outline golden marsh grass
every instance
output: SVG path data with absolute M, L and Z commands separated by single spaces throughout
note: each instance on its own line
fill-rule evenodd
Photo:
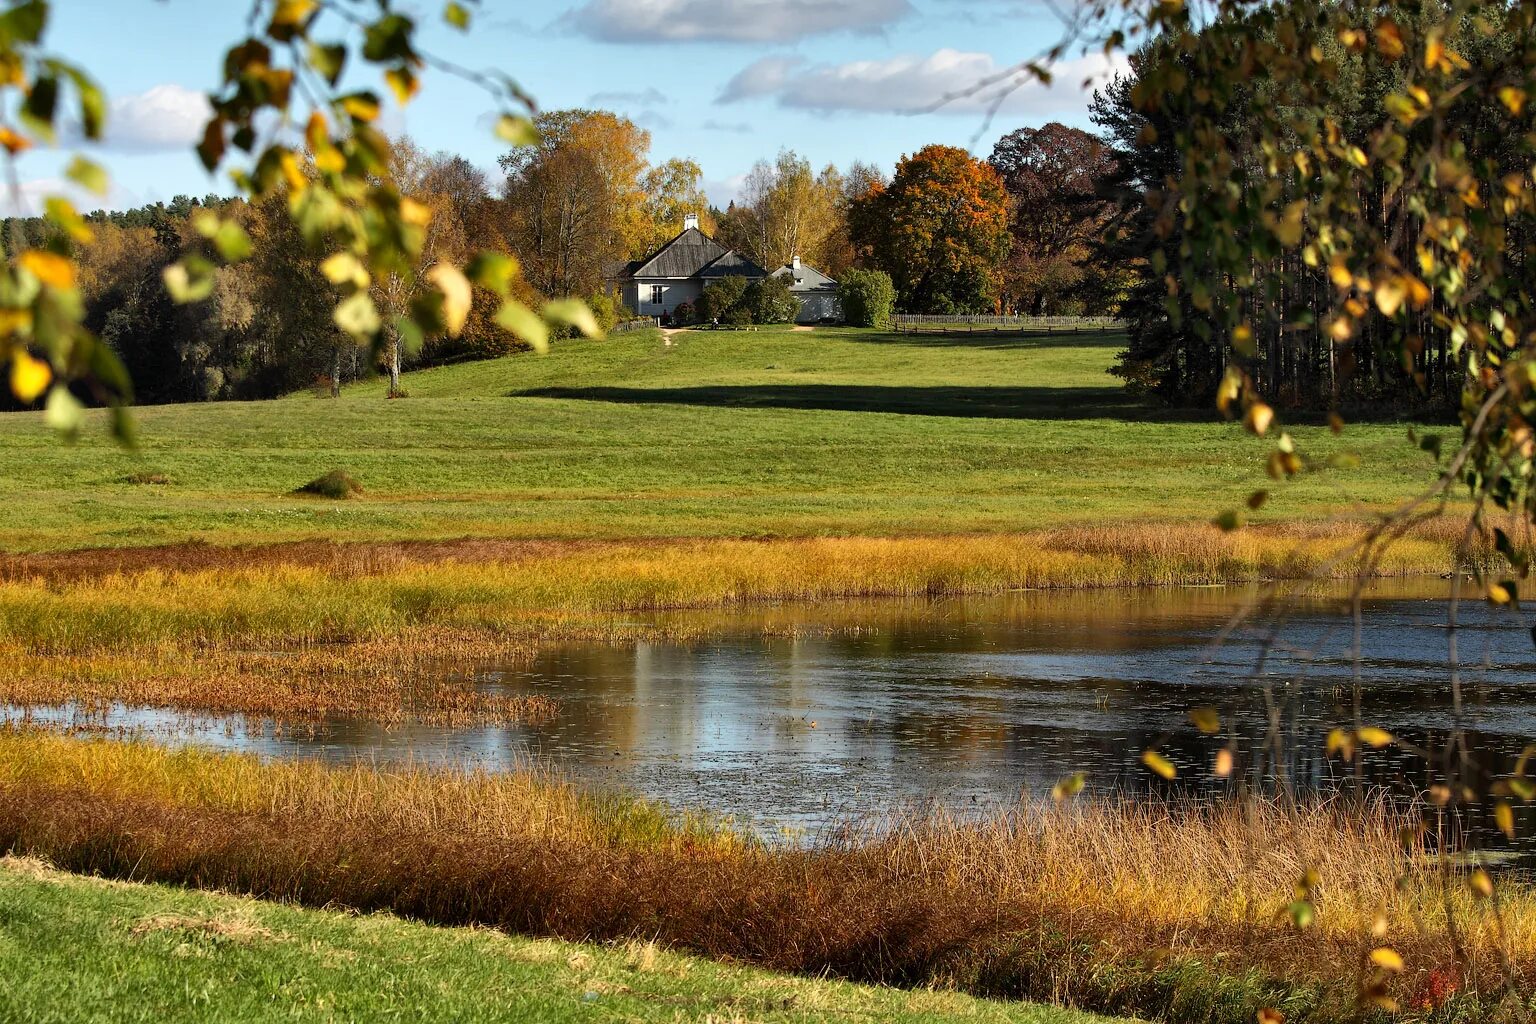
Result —
M 1288 804 L 1258 800 L 1197 805 L 1121 802 L 1024 807 L 975 822 L 932 812 L 844 830 L 805 847 L 776 847 L 702 821 L 677 821 L 642 801 L 594 795 L 542 774 L 319 766 L 14 731 L 0 734 L 0 847 L 77 870 L 399 913 L 446 924 L 480 923 L 526 933 L 586 939 L 642 939 L 781 969 L 838 974 L 889 983 L 951 985 L 985 993 L 1050 999 L 1104 1010 L 1196 1020 L 1248 1020 L 1263 1005 L 1282 1005 L 1292 1020 L 1352 1018 L 1354 996 L 1377 946 L 1400 950 L 1407 967 L 1389 979 L 1390 993 L 1414 1014 L 1434 1010 L 1453 993 L 1494 992 L 1505 964 L 1521 979 L 1536 967 L 1536 893 L 1516 879 L 1500 883 L 1501 925 L 1461 870 L 1437 865 L 1422 848 L 1399 841 L 1404 817 L 1381 804 L 1344 800 Z M 1285 911 L 1307 870 L 1318 872 L 1316 924 L 1298 930 Z M 1456 922 L 1464 957 L 1454 956 L 1447 914 Z
M 139 553 L 120 567 L 121 553 L 12 559 L 0 588 L 0 652 L 77 656 L 106 651 L 292 650 L 339 642 L 415 646 L 438 637 L 463 647 L 546 641 L 601 628 L 601 620 L 619 613 L 771 602 L 996 593 L 1019 589 L 1209 584 L 1351 575 L 1359 566 L 1346 555 L 1358 538 L 1357 523 L 1223 532 L 1214 528 L 1151 524 L 1064 529 L 1021 535 L 524 545 L 469 541 L 446 546 L 297 546 L 309 565 L 285 560 L 283 549 L 231 549 L 220 559 L 196 547 L 182 568 L 182 549 L 162 550 L 158 562 Z M 1396 545 L 1375 570 L 1383 576 L 1446 572 L 1460 534 L 1457 523 L 1435 522 Z

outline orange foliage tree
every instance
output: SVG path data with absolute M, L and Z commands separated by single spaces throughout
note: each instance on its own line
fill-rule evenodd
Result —
M 854 205 L 850 221 L 856 244 L 869 252 L 875 264 L 890 273 L 897 290 L 899 306 L 909 312 L 960 313 L 988 312 L 995 308 L 999 275 L 1011 248 L 1009 199 L 1003 180 L 992 166 L 976 159 L 963 149 L 933 144 L 901 160 L 888 187 L 876 182 Z

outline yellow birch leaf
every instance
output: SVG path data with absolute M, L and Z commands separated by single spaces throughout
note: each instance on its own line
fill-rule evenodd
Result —
M 31 356 L 26 350 L 18 348 L 13 357 L 10 376 L 11 391 L 19 401 L 29 404 L 41 395 L 52 381 L 52 373 L 48 364 Z
M 1385 970 L 1393 972 L 1401 972 L 1404 968 L 1404 962 L 1400 954 L 1395 950 L 1389 947 L 1379 947 L 1370 952 L 1370 958 L 1373 963 Z
M 457 337 L 462 333 L 472 306 L 473 298 L 471 285 L 461 270 L 452 264 L 440 263 L 429 270 L 426 276 L 444 296 L 444 321 L 450 336 Z
M 1177 771 L 1174 765 L 1166 758 L 1157 752 L 1149 750 L 1143 753 L 1141 760 L 1144 766 L 1164 779 L 1171 780 L 1176 777 Z
M 25 250 L 18 258 L 19 265 L 30 272 L 45 284 L 58 289 L 72 288 L 75 284 L 76 272 L 73 263 L 67 259 L 54 253 L 42 250 Z

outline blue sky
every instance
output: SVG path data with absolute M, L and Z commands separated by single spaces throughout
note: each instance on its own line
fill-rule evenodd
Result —
M 485 0 L 467 36 L 440 24 L 438 0 L 419 0 L 425 48 L 471 68 L 497 68 L 513 75 L 544 109 L 599 105 L 628 115 L 653 135 L 652 160 L 689 156 L 701 163 L 712 199 L 723 206 L 753 162 L 790 146 L 818 166 L 864 160 L 889 168 L 901 155 L 933 141 L 971 147 L 984 156 L 1000 133 L 1058 119 L 1088 128 L 1083 77 L 1106 70 L 1103 58 L 1082 58 L 1064 67 L 1051 88 L 1032 83 L 1010 95 L 987 132 L 984 98 L 962 100 L 933 113 L 923 107 L 1041 52 L 1061 36 L 1062 23 L 1038 0 Z M 113 98 L 111 141 L 96 154 L 114 173 L 113 207 L 167 199 L 177 193 L 228 192 L 227 184 L 204 173 L 190 150 L 203 114 L 201 94 L 215 85 L 222 46 L 239 37 L 248 4 L 242 0 L 57 0 L 49 45 L 90 68 Z M 501 149 L 486 128 L 490 104 L 478 89 L 441 73 L 428 73 L 420 99 L 387 117 L 386 129 L 407 132 L 426 148 L 453 150 L 490 169 Z M 21 175 L 32 194 L 55 184 L 66 155 L 36 150 L 22 158 Z

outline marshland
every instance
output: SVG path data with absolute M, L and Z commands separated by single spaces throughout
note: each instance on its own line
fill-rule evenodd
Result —
M 1165 1022 L 1169 1024 L 1494 1024 L 1536 1012 L 1536 632 L 1526 617 L 1536 548 L 1536 19 L 1526 5 L 1266 2 L 1047 5 L 926 0 L 541 0 L 506 12 L 480 0 L 254 0 L 231 6 L 0 0 L 0 683 L 0 1021 L 336 1020 Z
M 901 364 L 911 338 L 839 332 L 628 336 L 412 375 L 379 450 L 371 383 L 346 390 L 339 406 L 299 397 L 280 422 L 253 405 L 145 409 L 168 433 L 132 452 L 94 441 L 42 454 L 45 488 L 86 488 L 97 530 L 77 546 L 29 533 L 0 562 L 0 641 L 10 665 L 0 689 L 12 730 L 0 742 L 0 845 L 63 869 L 586 942 L 636 942 L 784 971 L 1174 1019 L 1233 1021 L 1275 1005 L 1297 1020 L 1347 1017 L 1363 984 L 1389 981 L 1400 1004 L 1440 1010 L 1505 962 L 1526 970 L 1525 845 L 1507 841 L 1486 808 L 1463 808 L 1402 845 L 1446 736 L 1447 700 L 1440 678 L 1449 565 L 1494 557 L 1454 513 L 1416 525 L 1381 556 L 1361 543 L 1373 509 L 1435 463 L 1395 425 L 1310 429 L 1340 452 L 1391 452 L 1391 462 L 1327 468 L 1327 479 L 1277 487 L 1216 417 L 1185 418 L 1190 443 L 1163 452 L 1191 476 L 1230 474 L 1233 499 L 1267 485 L 1276 492 L 1245 530 L 1223 530 L 1180 506 L 1175 476 L 1133 517 L 1101 504 L 1035 506 L 1014 471 L 1024 443 L 1067 465 L 1136 479 L 1139 459 L 1091 450 L 1098 434 L 1155 419 L 1059 420 L 1053 399 L 1019 395 L 1006 410 L 824 409 L 725 403 L 736 430 L 686 431 L 738 456 L 676 443 L 657 422 L 680 409 L 665 389 L 646 402 L 519 393 L 610 380 L 706 380 L 726 394 L 747 360 L 780 366 L 813 392 L 822 378 L 910 382 Z M 599 461 L 616 445 L 642 464 L 627 502 L 586 494 L 619 518 L 588 537 L 521 519 L 517 501 L 573 507 L 556 491 L 525 495 L 456 538 L 438 512 L 497 503 L 495 458 L 442 418 L 551 423 L 549 405 L 592 405 L 614 420 L 517 458 Z M 808 432 L 862 455 L 785 464 L 736 500 L 717 536 L 655 535 L 649 527 L 668 463 L 696 485 L 747 471 L 751 436 Z M 1490 764 L 1520 755 L 1528 657 L 1505 611 L 1484 608 L 1466 583 L 1465 636 L 1482 638 L 1465 743 Z M 1114 395 L 1103 339 L 1031 337 L 912 367 L 911 372 L 1030 379 Z M 292 483 L 338 457 L 259 435 L 273 421 L 290 430 L 316 406 L 358 418 L 346 464 L 365 492 L 338 502 L 291 496 Z M 891 473 L 928 473 L 943 464 L 910 499 L 952 509 L 940 534 L 911 507 L 903 529 L 870 533 L 869 511 L 897 495 Z M 1402 741 L 1347 762 L 1324 751 L 1324 736 L 1361 715 Z M 1511 881 L 1501 918 L 1469 888 L 1475 846 Z M 1318 871 L 1319 931 L 1299 932 L 1286 916 L 1308 871 Z M 800 494 L 841 490 L 850 506 L 831 534 Z M 1388 939 L 1413 967 L 1390 976 L 1361 957 Z M 406 505 L 437 529 L 383 540 Z M 425 458 L 440 476 L 405 485 L 398 462 Z M 1194 707 L 1215 708 L 1225 731 L 1209 737 L 1189 717 Z M 1157 749 L 1179 773 L 1165 783 L 1139 761 Z M 1276 615 L 1286 649 L 1255 668 Z M 126 484 L 130 466 L 150 466 L 174 484 Z M 1222 749 L 1243 752 L 1230 780 L 1211 774 Z M 290 453 L 257 469 L 241 444 Z M 1278 681 L 1284 720 L 1277 731 L 1264 706 Z M 1006 519 L 980 521 L 977 502 L 1010 505 Z M 1357 591 L 1369 644 L 1352 647 Z M 472 448 L 419 455 L 428 437 Z M 1081 793 L 1059 804 L 1060 784 L 1081 777 Z M 925 433 L 929 455 L 901 451 Z

